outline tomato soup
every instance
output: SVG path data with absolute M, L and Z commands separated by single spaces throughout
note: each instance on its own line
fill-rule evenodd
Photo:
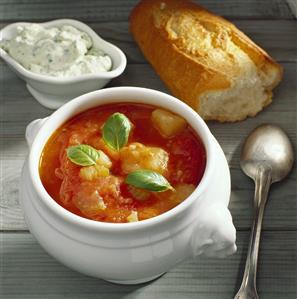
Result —
M 148 105 L 129 103 L 118 103 L 96 107 L 75 116 L 56 130 L 46 143 L 41 156 L 39 169 L 41 181 L 49 194 L 54 200 L 66 209 L 82 217 L 102 222 L 121 223 L 139 221 L 157 216 L 175 207 L 189 196 L 199 184 L 205 170 L 206 160 L 206 154 L 205 149 L 200 138 L 183 118 L 168 111 Z

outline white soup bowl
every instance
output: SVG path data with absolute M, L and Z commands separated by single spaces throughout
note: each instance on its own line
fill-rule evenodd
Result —
M 204 254 L 213 257 L 224 257 L 235 252 L 236 248 L 235 241 L 236 233 L 228 207 L 230 192 L 230 177 L 228 165 L 222 150 L 204 122 L 197 113 L 176 98 L 161 92 L 149 89 L 134 87 L 115 87 L 92 92 L 81 96 L 67 103 L 47 118 L 34 121 L 27 126 L 26 137 L 31 150 L 22 172 L 20 199 L 29 229 L 46 251 L 62 263 L 82 273 L 114 282 L 124 284 L 131 284 L 140 283 L 151 280 L 159 276 L 187 258 Z M 132 223 L 105 223 L 86 219 L 69 212 L 52 199 L 43 186 L 39 176 L 39 161 L 44 146 L 52 133 L 73 116 L 88 109 L 106 104 L 127 102 L 155 105 L 183 116 L 201 138 L 206 150 L 207 158 L 207 164 L 202 180 L 195 190 L 187 199 L 171 210 L 154 218 Z

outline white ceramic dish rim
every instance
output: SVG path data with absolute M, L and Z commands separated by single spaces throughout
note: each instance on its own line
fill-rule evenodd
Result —
M 80 30 L 85 32 L 90 35 L 92 39 L 94 35 L 100 43 L 108 45 L 108 47 L 113 48 L 119 57 L 120 62 L 117 68 L 111 70 L 106 72 L 99 72 L 95 74 L 84 74 L 79 76 L 71 77 L 56 77 L 35 73 L 25 68 L 8 54 L 8 53 L 0 47 L 0 53 L 2 58 L 16 69 L 23 75 L 31 79 L 46 83 L 52 83 L 61 85 L 64 84 L 74 83 L 88 80 L 93 79 L 108 79 L 116 77 L 120 75 L 124 70 L 127 64 L 127 60 L 125 54 L 118 47 L 103 39 L 92 29 L 84 23 L 77 20 L 71 19 L 58 19 L 47 22 L 37 23 L 48 28 L 55 26 L 59 26 L 67 24 L 72 25 Z M 2 40 L 5 31 L 18 26 L 33 23 L 31 22 L 18 22 L 5 26 L 0 32 L 0 41 Z M 109 54 L 106 50 L 106 54 L 110 55 Z
M 31 146 L 29 157 L 29 174 L 34 188 L 45 205 L 55 214 L 62 218 L 63 220 L 75 225 L 79 225 L 87 229 L 102 231 L 124 231 L 138 229 L 144 229 L 161 223 L 181 213 L 193 203 L 205 190 L 209 185 L 215 166 L 215 149 L 213 137 L 208 127 L 196 112 L 184 103 L 174 97 L 159 91 L 146 88 L 136 87 L 113 87 L 91 92 L 80 96 L 67 103 L 56 111 L 46 120 L 37 134 Z M 56 202 L 46 191 L 41 181 L 39 174 L 39 162 L 41 151 L 41 144 L 42 148 L 54 131 L 50 128 L 59 117 L 60 113 L 67 110 L 72 111 L 77 108 L 82 104 L 92 102 L 94 96 L 100 92 L 102 98 L 104 93 L 108 93 L 112 90 L 119 92 L 126 92 L 130 90 L 130 92 L 146 94 L 146 96 L 160 98 L 165 98 L 173 104 L 178 106 L 181 112 L 180 115 L 184 117 L 189 123 L 196 122 L 199 128 L 199 133 L 194 129 L 203 142 L 206 152 L 206 167 L 202 179 L 192 194 L 184 201 L 172 209 L 162 214 L 155 217 L 137 222 L 127 223 L 108 223 L 91 220 L 77 215 L 67 210 Z M 45 138 L 39 133 L 42 131 L 50 132 Z M 129 103 L 127 100 L 123 101 L 119 100 L 118 103 Z M 67 118 L 64 123 L 69 119 Z M 133 102 L 133 98 L 130 102 Z M 81 111 L 89 109 L 87 108 Z

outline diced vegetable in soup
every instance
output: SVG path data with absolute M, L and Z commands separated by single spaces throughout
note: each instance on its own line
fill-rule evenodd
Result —
M 155 109 L 152 113 L 151 117 L 153 125 L 164 137 L 168 137 L 169 138 L 174 136 L 183 131 L 187 126 L 187 124 L 185 120 L 179 116 L 176 115 L 167 111 L 160 109 Z
M 164 174 L 168 167 L 169 153 L 159 147 L 146 146 L 140 143 L 133 142 L 129 145 L 125 147 L 120 150 L 121 167 L 121 171 L 128 174 L 136 170 L 143 169 L 148 169 Z
M 40 176 L 43 184 L 50 196 L 66 209 L 80 216 L 97 221 L 117 223 L 136 222 L 157 216 L 173 208 L 182 202 L 195 190 L 203 175 L 206 163 L 206 155 L 204 147 L 199 137 L 183 118 L 168 111 L 148 105 L 126 103 L 99 106 L 84 112 L 72 118 L 59 128 L 49 139 L 42 153 L 40 163 Z

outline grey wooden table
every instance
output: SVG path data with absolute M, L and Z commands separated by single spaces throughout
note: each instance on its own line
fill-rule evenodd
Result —
M 240 172 L 239 165 L 240 147 L 245 136 L 257 125 L 267 121 L 284 127 L 297 149 L 297 104 L 296 79 L 297 75 L 296 1 L 274 0 L 224 0 L 200 0 L 201 4 L 213 11 L 230 19 L 265 49 L 284 66 L 285 71 L 284 80 L 276 91 L 273 103 L 255 118 L 233 124 L 208 123 L 210 128 L 222 146 L 229 162 L 232 178 L 232 195 L 230 205 L 237 231 L 238 252 L 233 256 L 224 260 L 206 259 L 188 260 L 170 271 L 156 281 L 138 286 L 119 286 L 79 274 L 63 266 L 46 253 L 27 230 L 19 203 L 18 194 L 18 184 L 21 168 L 28 152 L 24 136 L 25 127 L 31 120 L 49 115 L 51 111 L 40 106 L 27 91 L 23 82 L 19 79 L 0 60 L 0 161 L 1 165 L 0 232 L 0 298 L 138 298 L 153 299 L 170 297 L 172 299 L 195 298 L 208 299 L 232 299 L 239 286 L 247 249 L 252 211 L 253 183 Z M 63 17 L 75 18 L 86 22 L 99 34 L 124 50 L 128 58 L 128 65 L 124 74 L 112 82 L 110 86 L 130 85 L 147 87 L 168 92 L 163 84 L 146 61 L 131 38 L 128 29 L 128 16 L 136 1 L 132 0 L 91 0 L 87 1 L 35 0 L 0 0 L 0 28 L 11 22 L 22 21 L 43 21 Z M 260 299 L 297 299 L 297 184 L 296 179 L 297 171 L 296 166 L 287 180 L 272 187 L 265 217 L 264 230 L 261 247 L 258 281 Z

